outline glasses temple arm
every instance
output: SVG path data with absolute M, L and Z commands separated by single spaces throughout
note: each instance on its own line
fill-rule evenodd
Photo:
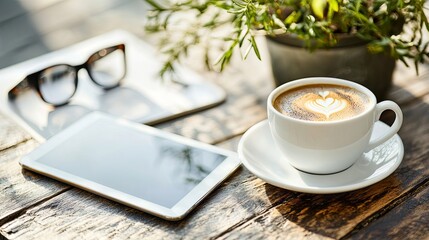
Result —
M 23 80 L 9 91 L 8 94 L 8 98 L 11 100 L 15 99 L 18 96 L 23 92 L 24 92 L 31 89 L 31 86 L 27 78 L 26 78 Z

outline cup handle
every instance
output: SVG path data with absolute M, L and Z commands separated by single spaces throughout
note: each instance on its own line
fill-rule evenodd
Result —
M 369 144 L 367 148 L 367 151 L 369 151 L 383 143 L 395 135 L 399 130 L 402 124 L 403 120 L 403 116 L 402 112 L 400 108 L 395 102 L 386 100 L 388 101 L 379 102 L 375 107 L 375 121 L 378 121 L 383 111 L 390 110 L 394 111 L 395 115 L 395 120 L 391 127 L 389 129 L 384 135 L 373 140 L 370 140 Z

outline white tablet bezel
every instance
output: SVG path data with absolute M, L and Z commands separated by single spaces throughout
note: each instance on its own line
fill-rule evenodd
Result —
M 32 152 L 21 159 L 20 164 L 25 168 L 39 173 L 61 181 L 99 195 L 168 220 L 180 220 L 188 213 L 207 195 L 236 169 L 241 165 L 235 152 L 226 150 L 167 132 L 148 126 L 109 116 L 98 112 L 94 112 L 84 117 L 58 134 L 51 138 Z M 119 124 L 141 132 L 165 138 L 197 148 L 209 151 L 226 156 L 226 159 L 176 204 L 172 208 L 168 208 L 141 198 L 136 197 L 81 177 L 52 167 L 37 161 L 44 156 L 44 155 L 68 139 L 100 119 L 108 119 L 114 124 Z

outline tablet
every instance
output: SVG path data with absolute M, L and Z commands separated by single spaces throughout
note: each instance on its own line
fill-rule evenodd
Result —
M 115 30 L 46 54 L 28 60 L 0 70 L 0 113 L 10 118 L 22 127 L 33 137 L 40 142 L 50 138 L 63 130 L 90 112 L 97 111 L 145 124 L 156 124 L 218 105 L 226 99 L 226 92 L 214 83 L 209 81 L 185 66 L 176 66 L 176 77 L 181 81 L 162 81 L 159 75 L 162 65 L 159 52 L 152 46 L 129 32 L 122 30 Z M 35 89 L 23 86 L 14 94 L 8 95 L 14 87 L 20 84 L 27 75 L 57 64 L 63 64 L 78 65 L 87 60 L 90 55 L 104 48 L 125 43 L 126 74 L 119 86 L 109 90 L 104 90 L 96 85 L 85 70 L 77 72 L 78 84 L 75 93 L 68 104 L 56 107 L 44 102 Z
M 94 112 L 81 119 L 44 143 L 20 160 L 22 167 L 59 180 L 132 207 L 152 214 L 168 220 L 178 220 L 184 217 L 199 202 L 210 192 L 233 172 L 240 164 L 235 153 L 210 145 L 159 130 L 155 128 L 112 117 L 98 112 Z

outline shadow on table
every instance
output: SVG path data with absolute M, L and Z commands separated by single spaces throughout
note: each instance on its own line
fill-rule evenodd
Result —
M 0 1 L 0 69 L 23 61 L 43 54 L 49 52 L 50 50 L 44 43 L 38 28 L 35 23 L 31 18 L 31 10 L 27 10 L 26 6 L 23 6 L 20 1 Z
M 139 122 L 149 122 L 162 116 L 167 114 L 167 111 L 150 99 L 134 89 L 127 87 L 120 86 L 104 92 L 96 96 L 86 95 L 80 98 L 87 100 L 82 103 L 73 101 L 69 104 L 58 107 L 51 106 L 42 101 L 40 97 L 31 90 L 10 102 L 11 109 L 20 117 L 24 120 L 24 122 L 42 136 L 47 139 L 51 137 L 86 115 L 94 111 L 99 111 L 134 121 Z
M 338 238 L 355 234 L 354 230 L 363 228 L 377 218 L 376 214 L 387 206 L 393 200 L 401 196 L 420 182 L 429 179 L 429 170 L 424 161 L 428 156 L 417 157 L 416 154 L 429 154 L 421 151 L 428 148 L 429 143 L 422 138 L 429 138 L 429 105 L 420 98 L 410 98 L 401 104 L 404 115 L 404 122 L 399 134 L 404 144 L 404 158 L 398 169 L 391 175 L 385 179 L 368 187 L 350 192 L 324 195 L 299 193 L 281 189 L 268 184 L 265 185 L 265 191 L 275 209 L 281 215 L 275 221 L 283 222 L 289 221 L 309 232 L 327 237 Z M 278 199 L 270 197 L 279 191 L 284 191 L 284 195 L 290 195 L 281 204 L 277 203 Z M 394 119 L 394 114 L 390 112 L 385 112 L 380 120 L 390 125 Z M 404 91 L 405 95 L 413 96 L 412 93 Z M 292 226 L 287 224 L 275 225 L 280 226 Z M 303 230 L 296 230 L 302 234 Z M 392 228 L 395 227 L 392 222 Z
M 315 234 L 333 238 L 340 238 L 351 231 L 361 222 L 368 218 L 380 207 L 391 199 L 392 195 L 398 195 L 404 190 L 403 183 L 394 175 L 387 178 L 381 182 L 366 188 L 345 193 L 333 194 L 312 194 L 300 193 L 296 196 L 275 207 L 276 211 L 280 213 L 282 218 L 277 221 L 289 221 L 294 223 L 306 231 L 295 229 L 302 234 L 308 231 Z M 272 191 L 277 191 L 275 187 L 267 184 L 265 190 L 268 196 L 272 195 Z M 288 191 L 284 194 L 291 194 L 292 192 Z

